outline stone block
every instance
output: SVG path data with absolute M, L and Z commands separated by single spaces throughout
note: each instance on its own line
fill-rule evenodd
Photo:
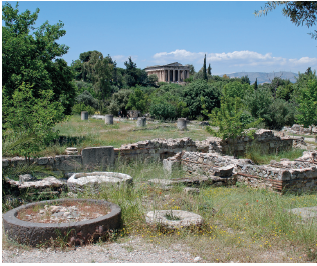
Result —
M 71 171 L 76 170 L 82 168 L 82 156 L 80 155 L 62 155 L 60 156 L 55 156 L 54 167 L 54 169 L 57 169 L 61 171 Z
M 36 159 L 36 163 L 39 165 L 47 165 L 49 162 L 49 158 L 47 157 L 41 157 Z
M 103 167 L 112 166 L 114 163 L 115 156 L 114 155 L 114 148 L 111 146 L 103 146 L 101 147 L 92 147 L 86 148 L 82 150 L 82 162 L 85 167 L 93 168 L 96 167 Z
M 9 160 L 5 159 L 2 159 L 2 167 L 8 167 L 9 165 Z
M 235 165 L 231 164 L 230 165 L 216 169 L 214 174 L 215 176 L 226 177 L 231 176 L 233 172 L 234 166 Z
M 181 162 L 176 160 L 174 160 L 164 159 L 163 162 L 163 166 L 164 172 L 166 172 L 168 174 L 172 174 L 173 170 L 178 169 L 180 168 Z
M 23 174 L 25 175 L 19 175 L 19 183 L 21 183 L 21 184 L 25 182 L 28 182 L 37 180 L 37 178 L 32 176 L 33 175 L 27 174 Z

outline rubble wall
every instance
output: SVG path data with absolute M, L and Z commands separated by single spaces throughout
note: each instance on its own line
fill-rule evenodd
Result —
M 269 165 L 255 165 L 251 160 L 245 159 L 235 159 L 231 156 L 222 156 L 218 153 L 210 153 L 184 152 L 178 157 L 182 168 L 189 173 L 196 175 L 214 175 L 217 171 L 217 169 L 232 165 L 234 166 L 233 175 L 237 177 L 237 181 L 244 183 L 252 187 L 269 189 L 281 192 L 288 191 L 300 192 L 309 191 L 317 191 L 317 151 L 312 152 L 304 152 L 304 155 L 294 161 L 284 160 L 278 163 L 274 161 Z M 177 157 L 169 159 L 173 164 L 177 164 Z M 164 165 L 169 165 L 166 161 Z
M 234 139 L 221 139 L 216 137 L 207 139 L 209 143 L 209 152 L 216 152 L 218 153 L 238 156 L 242 156 L 246 153 L 246 148 L 253 143 L 260 146 L 260 149 L 269 153 L 274 153 L 278 151 L 291 149 L 293 145 L 293 138 L 275 135 L 272 130 L 258 129 L 254 134 L 252 138 L 248 136 L 244 136 Z

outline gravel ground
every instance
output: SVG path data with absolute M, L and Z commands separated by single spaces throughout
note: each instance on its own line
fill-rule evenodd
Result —
M 192 255 L 186 251 L 185 248 L 179 245 L 173 245 L 167 249 L 161 246 L 157 246 L 137 237 L 132 237 L 124 243 L 107 243 L 99 245 L 98 244 L 81 247 L 77 247 L 75 250 L 65 251 L 56 251 L 49 248 L 47 249 L 37 249 L 33 248 L 29 250 L 15 249 L 2 251 L 2 263 L 85 263 L 137 263 L 182 263 L 205 262 L 200 258 Z

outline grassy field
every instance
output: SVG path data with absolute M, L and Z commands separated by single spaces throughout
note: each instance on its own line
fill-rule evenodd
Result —
M 65 136 L 67 139 L 67 143 L 55 144 L 47 148 L 39 153 L 39 156 L 58 155 L 64 153 L 66 147 L 75 146 L 80 152 L 84 147 L 103 146 L 113 146 L 117 148 L 124 144 L 134 143 L 138 141 L 147 140 L 157 138 L 176 138 L 189 137 L 195 140 L 203 140 L 210 136 L 204 129 L 203 127 L 196 124 L 189 124 L 188 127 L 189 130 L 184 132 L 177 130 L 176 123 L 166 123 L 147 121 L 146 129 L 141 130 L 136 127 L 136 121 L 127 120 L 115 121 L 113 125 L 105 125 L 104 120 L 94 119 L 84 120 L 82 121 L 79 115 L 77 116 L 71 116 L 69 120 L 65 122 L 56 125 L 55 130 L 59 130 L 61 136 Z
M 201 187 L 199 195 L 186 194 L 183 190 L 185 186 L 176 186 L 167 191 L 148 184 L 147 180 L 154 178 L 175 178 L 184 176 L 183 171 L 177 171 L 170 177 L 165 175 L 161 163 L 157 162 L 146 163 L 140 162 L 135 162 L 131 164 L 122 164 L 113 169 L 109 170 L 132 175 L 134 184 L 132 188 L 110 189 L 104 189 L 99 194 L 93 193 L 78 194 L 78 198 L 87 198 L 104 199 L 119 205 L 122 210 L 122 228 L 112 235 L 112 241 L 127 241 L 129 236 L 134 235 L 144 238 L 146 241 L 168 247 L 175 244 L 181 244 L 189 249 L 194 256 L 199 256 L 210 262 L 296 262 L 317 261 L 317 223 L 311 221 L 303 224 L 300 217 L 290 214 L 287 210 L 292 208 L 316 206 L 317 202 L 316 194 L 306 194 L 300 195 L 288 194 L 282 195 L 264 190 L 248 188 L 242 185 L 227 187 Z M 195 228 L 172 231 L 164 231 L 157 227 L 147 225 L 145 221 L 145 215 L 148 211 L 157 210 L 169 210 L 172 209 L 190 211 L 203 216 L 204 224 L 200 229 Z M 3 248 L 11 248 L 16 245 L 3 238 Z M 67 244 L 59 241 L 55 246 L 62 247 Z
M 170 176 L 165 175 L 161 162 L 134 162 L 129 164 L 116 164 L 115 168 L 108 170 L 132 175 L 133 179 L 133 187 L 117 189 L 103 189 L 99 194 L 87 192 L 83 194 L 78 194 L 78 198 L 87 198 L 104 199 L 119 205 L 122 210 L 122 226 L 120 230 L 112 234 L 111 240 L 121 242 L 128 241 L 129 236 L 133 235 L 144 238 L 148 242 L 170 247 L 176 244 L 181 244 L 195 256 L 199 256 L 209 262 L 317 262 L 317 221 L 303 222 L 299 216 L 291 214 L 288 210 L 292 208 L 317 206 L 317 193 L 296 195 L 291 193 L 282 195 L 262 189 L 253 189 L 240 184 L 230 187 L 201 187 L 198 195 L 186 194 L 183 190 L 185 186 L 176 186 L 168 190 L 149 185 L 147 181 L 154 178 L 175 178 L 184 177 L 185 173 L 180 170 L 175 172 Z M 73 143 L 79 150 L 85 147 L 92 146 L 111 145 L 115 147 L 125 144 L 155 138 L 171 138 L 190 137 L 194 140 L 203 140 L 210 136 L 202 127 L 194 123 L 189 125 L 189 130 L 185 132 L 177 131 L 176 124 L 147 122 L 147 127 L 155 129 L 133 131 L 136 127 L 136 121 L 121 121 L 112 125 L 105 125 L 103 120 L 91 119 L 87 121 L 81 121 L 79 116 L 72 116 L 69 121 L 61 123 L 56 126 L 62 136 L 67 136 L 69 143 L 60 145 L 53 145 L 42 152 L 41 156 L 63 153 L 66 147 Z M 170 209 L 190 211 L 201 215 L 205 221 L 201 228 L 184 229 L 172 231 L 163 231 L 159 227 L 146 225 L 145 215 L 148 211 L 157 210 L 170 210 Z M 264 159 L 267 160 L 301 156 L 302 150 Z M 19 247 L 24 248 L 10 241 L 3 235 L 3 248 L 11 249 Z M 65 241 L 59 240 L 52 244 L 59 248 L 67 246 Z M 3 202 L 3 211 L 15 207 Z M 61 197 L 67 197 L 66 193 Z

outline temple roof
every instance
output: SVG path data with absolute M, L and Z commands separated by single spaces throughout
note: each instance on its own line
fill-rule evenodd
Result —
M 177 62 L 172 63 L 163 65 L 161 65 L 147 66 L 145 69 L 151 68 L 164 67 L 179 66 L 183 66 L 183 65 Z

